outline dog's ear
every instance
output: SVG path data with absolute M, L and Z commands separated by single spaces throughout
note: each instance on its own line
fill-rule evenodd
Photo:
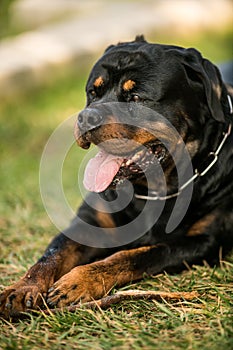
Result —
M 115 47 L 115 45 L 111 44 L 113 45 L 109 45 L 105 50 L 104 53 L 108 52 L 109 50 Z
M 222 86 L 223 84 L 220 72 L 216 66 L 206 59 L 202 58 L 201 54 L 196 50 L 191 48 L 186 50 L 184 65 L 186 68 L 187 76 L 189 80 L 195 80 L 194 76 L 203 84 L 207 102 L 209 110 L 212 116 L 216 121 L 221 122 L 225 122 L 225 118 L 222 107 L 221 102 Z

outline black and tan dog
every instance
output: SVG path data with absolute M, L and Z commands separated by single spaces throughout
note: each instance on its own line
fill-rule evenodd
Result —
M 233 133 L 231 125 L 233 119 L 230 86 L 225 85 L 217 68 L 194 49 L 185 49 L 180 47 L 147 43 L 143 37 L 138 37 L 132 42 L 119 44 L 108 48 L 92 70 L 87 85 L 87 107 L 79 114 L 75 134 L 79 146 L 88 149 L 91 143 L 101 146 L 100 153 L 89 163 L 85 178 L 86 187 L 93 192 L 101 192 L 101 201 L 105 196 L 105 207 L 110 206 L 115 195 L 115 185 L 124 192 L 124 183 L 127 178 L 134 186 L 134 196 L 125 209 L 117 212 L 111 213 L 105 211 L 102 204 L 98 207 L 98 195 L 92 194 L 96 210 L 84 202 L 77 215 L 94 227 L 108 228 L 116 232 L 111 249 L 97 243 L 90 246 L 81 244 L 71 239 L 72 235 L 61 233 L 51 243 L 40 260 L 17 282 L 4 290 L 0 297 L 0 313 L 6 316 L 37 307 L 41 303 L 42 295 L 50 307 L 67 305 L 80 301 L 86 301 L 102 297 L 113 288 L 142 278 L 144 274 L 156 274 L 164 271 L 179 272 L 188 265 L 203 263 L 204 259 L 210 264 L 217 264 L 220 256 L 225 256 L 233 247 Z M 192 167 L 196 170 L 191 179 L 182 184 L 185 193 L 189 183 L 193 185 L 192 197 L 183 219 L 170 235 L 164 231 L 177 199 L 182 192 L 178 180 L 176 165 L 171 154 L 179 148 L 179 142 L 165 122 L 158 121 L 148 110 L 152 110 L 161 115 L 175 128 L 185 144 L 192 162 Z M 120 246 L 117 228 L 136 219 L 144 209 L 147 199 L 150 203 L 149 216 L 143 218 L 150 221 L 159 202 L 164 201 L 164 208 L 158 220 L 143 235 L 132 242 Z M 102 105 L 121 102 L 128 108 L 129 118 L 150 128 L 130 125 L 122 121 L 112 113 L 103 112 Z M 166 182 L 166 196 L 158 174 L 150 174 L 151 181 L 147 181 L 144 170 L 149 170 L 157 162 L 162 167 Z M 74 221 L 72 228 L 73 234 L 89 235 L 81 221 Z M 143 145 L 143 150 L 135 146 L 126 140 L 134 140 L 137 145 Z M 113 139 L 120 142 L 116 144 L 106 142 Z M 178 159 L 182 165 L 182 152 L 180 151 Z M 153 198 L 155 191 L 160 198 Z M 181 169 L 185 175 L 185 166 Z

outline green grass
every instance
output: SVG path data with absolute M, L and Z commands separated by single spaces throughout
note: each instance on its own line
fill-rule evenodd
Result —
M 233 331 L 232 327 L 233 319 L 232 309 L 233 305 L 232 292 L 233 264 L 225 263 L 222 267 L 214 270 L 207 266 L 201 267 L 194 267 L 192 271 L 186 272 L 178 276 L 160 275 L 156 277 L 147 279 L 130 287 L 135 288 L 171 291 L 198 291 L 200 297 L 190 302 L 183 301 L 172 303 L 165 302 L 141 301 L 136 302 L 126 301 L 105 311 L 79 310 L 74 314 L 62 313 L 51 316 L 44 316 L 32 317 L 28 320 L 13 325 L 3 320 L 2 325 L 0 346 L 4 349 L 62 349 L 143 349 L 196 349 L 231 350 L 233 345 Z
M 141 282 L 124 288 L 150 289 L 165 291 L 198 291 L 199 297 L 191 302 L 184 301 L 169 303 L 165 301 L 160 303 L 153 301 L 124 302 L 104 311 L 79 310 L 75 314 L 63 313 L 52 316 L 37 315 L 13 325 L 1 319 L 0 349 L 89 349 L 196 349 L 229 350 L 233 348 L 233 267 L 232 258 L 216 269 L 212 269 L 207 266 L 197 267 L 180 275 L 161 275 L 153 277 L 147 277 Z M 0 152 L 1 156 L 0 169 L 0 273 L 0 289 L 9 284 L 23 274 L 40 256 L 47 244 L 57 231 L 47 216 L 42 204 L 40 196 L 38 177 L 40 157 L 47 139 L 57 125 L 84 106 L 84 86 L 87 73 L 82 75 L 69 77 L 8 102 L 0 102 Z M 210 37 L 210 33 L 194 38 L 173 40 L 175 44 L 203 48 L 205 56 L 215 61 L 231 58 L 228 30 L 224 37 L 223 33 Z M 80 197 L 76 187 L 76 170 L 84 152 L 74 146 L 68 154 L 64 168 L 64 188 L 70 202 L 74 208 L 80 203 Z M 172 40 L 165 36 L 163 41 Z

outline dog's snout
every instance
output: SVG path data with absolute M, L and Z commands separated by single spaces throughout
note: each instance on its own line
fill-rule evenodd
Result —
M 87 108 L 85 109 L 79 113 L 78 118 L 78 127 L 83 130 L 87 131 L 92 129 L 100 125 L 102 120 L 102 117 L 98 110 L 93 108 Z

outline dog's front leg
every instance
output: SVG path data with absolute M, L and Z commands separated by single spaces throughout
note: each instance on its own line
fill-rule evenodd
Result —
M 156 257 L 157 251 L 159 255 L 164 248 L 161 246 L 151 246 L 147 247 L 142 247 L 134 249 L 120 251 L 102 260 L 93 263 L 75 267 L 68 273 L 62 277 L 50 288 L 47 301 L 50 307 L 61 307 L 75 303 L 81 300 L 85 302 L 94 299 L 100 298 L 107 294 L 115 286 L 120 286 L 142 278 L 147 269 L 155 261 L 150 257 Z
M 0 314 L 5 317 L 14 316 L 29 309 L 34 309 L 43 304 L 43 297 L 46 298 L 48 289 L 62 276 L 78 265 L 88 263 L 93 257 L 98 256 L 97 249 L 84 246 L 77 243 L 71 240 L 61 233 L 54 239 L 38 262 L 31 267 L 27 272 L 19 281 L 8 287 L 0 294 Z
M 141 279 L 146 272 L 147 275 L 160 273 L 164 271 L 173 272 L 180 271 L 186 267 L 185 262 L 191 265 L 196 262 L 200 262 L 211 253 L 213 249 L 217 249 L 216 242 L 209 236 L 201 235 L 197 237 L 184 237 L 172 240 L 163 245 L 163 243 L 155 245 L 120 251 L 102 260 L 86 265 L 76 267 L 62 277 L 50 288 L 47 301 L 50 307 L 61 307 L 82 301 L 89 301 L 93 299 L 98 299 L 104 296 L 115 286 L 121 286 L 127 283 Z

